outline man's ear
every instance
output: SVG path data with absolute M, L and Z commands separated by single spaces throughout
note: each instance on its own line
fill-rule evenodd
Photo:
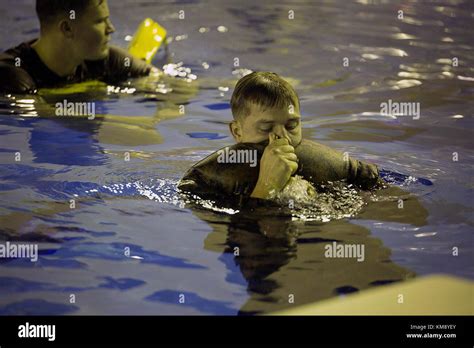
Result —
M 241 142 L 242 134 L 242 130 L 239 122 L 235 120 L 229 124 L 229 129 L 233 137 L 237 143 Z
M 67 38 L 71 38 L 74 36 L 73 29 L 70 22 L 67 20 L 61 20 L 58 24 L 59 29 L 63 36 Z

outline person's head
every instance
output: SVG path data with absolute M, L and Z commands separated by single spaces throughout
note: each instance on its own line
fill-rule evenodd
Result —
M 110 40 L 110 36 L 115 30 L 109 18 L 109 11 L 107 0 L 36 0 L 36 10 L 40 23 L 42 37 L 49 36 L 55 40 L 60 40 L 68 46 L 68 52 L 64 53 L 73 55 L 75 59 L 86 60 L 95 60 L 105 58 L 108 53 L 108 43 Z
M 269 133 L 273 133 L 282 138 L 287 138 L 292 146 L 297 146 L 301 141 L 301 131 L 300 108 L 298 96 L 292 86 L 286 81 L 273 72 L 254 72 L 245 76 L 239 80 L 234 90 L 231 100 L 231 107 L 234 120 L 230 123 L 230 130 L 235 140 L 239 143 L 244 142 L 255 143 L 259 143 L 269 139 Z

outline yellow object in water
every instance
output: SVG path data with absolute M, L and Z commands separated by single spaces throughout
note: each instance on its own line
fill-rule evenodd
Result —
M 164 28 L 156 22 L 149 18 L 143 20 L 137 30 L 130 44 L 128 49 L 129 53 L 139 58 L 144 60 L 150 64 L 154 56 L 160 48 L 161 44 L 165 41 L 167 33 L 166 29 Z
M 42 96 L 67 95 L 72 94 L 77 94 L 97 91 L 99 89 L 104 89 L 108 86 L 106 83 L 96 80 L 91 80 L 82 82 L 68 85 L 58 88 L 43 88 L 39 90 L 38 94 Z

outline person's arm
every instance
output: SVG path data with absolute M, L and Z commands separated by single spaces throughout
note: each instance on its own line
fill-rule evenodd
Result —
M 373 188 L 381 184 L 381 180 L 379 176 L 379 171 L 378 167 L 374 164 L 368 163 L 358 160 L 349 157 L 348 162 L 348 182 L 352 183 L 365 190 Z
M 347 180 L 348 184 L 353 184 L 363 189 L 370 189 L 376 186 L 380 182 L 378 169 L 376 165 L 363 162 L 350 157 L 347 153 L 342 153 L 325 145 L 308 140 L 303 140 L 299 146 L 295 148 L 295 152 L 299 160 L 300 169 L 297 173 L 309 180 L 315 185 L 319 186 L 331 181 Z
M 109 50 L 109 55 L 106 61 L 107 66 L 106 67 L 107 72 L 106 77 L 107 78 L 114 81 L 119 80 L 125 80 L 129 78 L 134 78 L 146 76 L 153 74 L 161 74 L 160 70 L 152 65 L 148 64 L 144 61 L 135 57 L 128 53 L 125 49 L 114 46 L 111 46 Z
M 251 198 L 267 199 L 271 197 L 271 193 L 272 193 L 271 189 L 261 181 L 259 181 L 255 187 L 251 195 Z
M 264 151 L 264 147 L 253 144 L 240 143 L 228 147 L 228 151 L 237 150 L 256 151 L 257 165 L 252 167 L 247 163 L 220 163 L 219 158 L 225 148 L 219 150 L 211 154 L 191 167 L 185 174 L 177 186 L 181 191 L 207 199 L 213 200 L 229 206 L 234 205 L 242 205 L 249 199 L 256 186 L 260 171 L 258 162 Z
M 182 193 L 194 196 L 193 199 L 197 197 L 201 199 L 214 201 L 218 205 L 230 207 L 241 207 L 248 195 L 242 194 L 233 194 L 227 190 L 225 186 L 220 184 L 218 181 L 214 181 L 208 177 L 197 168 L 191 168 L 179 182 L 177 187 Z

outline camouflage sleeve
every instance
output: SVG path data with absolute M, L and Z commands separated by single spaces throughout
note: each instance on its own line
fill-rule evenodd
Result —
M 369 189 L 373 188 L 379 184 L 379 172 L 378 168 L 375 164 L 371 164 L 367 163 L 351 158 L 346 161 L 348 169 L 348 182 L 354 184 L 359 187 L 363 189 Z
M 301 144 L 294 148 L 299 160 L 298 174 L 299 174 L 311 181 L 316 185 L 320 185 L 328 181 L 347 180 L 348 184 L 353 184 L 363 189 L 369 189 L 375 187 L 379 181 L 379 174 L 377 166 L 373 164 L 369 164 L 352 158 L 342 153 L 327 146 L 308 140 L 303 140 Z
M 128 78 L 135 78 L 149 75 L 152 68 L 152 66 L 141 60 L 131 55 L 125 50 L 119 47 L 111 46 L 109 50 L 109 55 L 106 61 L 106 72 L 105 79 L 111 81 L 120 81 L 125 80 Z
M 259 171 L 259 166 L 251 167 L 247 164 L 243 163 L 219 163 L 218 158 L 219 151 L 216 151 L 196 164 L 188 170 L 179 183 L 178 187 L 181 191 L 193 194 L 205 199 L 218 200 L 224 200 L 227 202 L 242 202 L 250 197 L 258 179 Z M 248 144 L 235 144 L 229 148 L 240 149 L 253 148 Z

